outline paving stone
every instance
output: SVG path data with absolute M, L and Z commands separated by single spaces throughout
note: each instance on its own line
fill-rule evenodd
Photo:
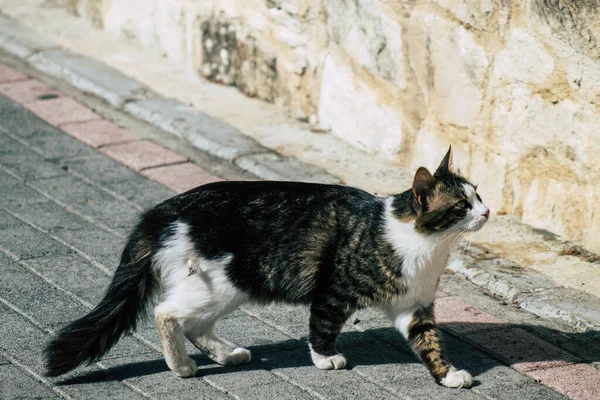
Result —
M 0 65 L 0 83 L 4 84 L 6 83 L 10 83 L 18 81 L 22 81 L 28 79 L 28 76 L 4 65 Z
M 116 236 L 104 230 L 97 228 L 92 229 L 78 230 L 64 230 L 53 232 L 56 236 L 71 246 L 84 253 L 92 259 L 114 273 L 119 264 L 121 253 L 125 244 L 125 239 Z
M 103 365 L 109 366 L 108 372 L 117 378 L 126 382 L 146 394 L 156 399 L 176 398 L 181 400 L 188 399 L 194 400 L 201 399 L 211 400 L 230 399 L 231 397 L 214 388 L 201 379 L 199 372 L 196 378 L 183 379 L 178 377 L 169 370 L 162 356 L 155 354 L 144 355 L 103 361 Z M 200 366 L 202 366 L 202 359 L 196 359 Z
M 243 309 L 258 317 L 263 320 L 267 321 L 292 337 L 298 339 L 308 336 L 308 327 L 310 312 L 307 306 L 296 306 L 284 304 L 261 306 L 253 306 L 249 305 L 243 306 Z
M 46 202 L 22 204 L 12 204 L 6 208 L 14 212 L 25 221 L 53 234 L 63 230 L 78 230 L 93 229 L 97 228 L 80 217 L 66 210 L 66 208 L 52 201 L 48 200 Z
M 542 387 L 533 380 L 509 367 L 502 364 L 481 351 L 462 341 L 453 335 L 443 334 L 445 352 L 449 360 L 459 369 L 465 369 L 471 373 L 477 381 L 473 391 L 493 399 L 534 399 L 538 400 L 551 399 L 563 399 L 560 394 L 548 388 Z
M 149 94 L 149 90 L 134 79 L 91 58 L 78 55 L 64 49 L 57 49 L 39 52 L 27 60 L 37 69 L 46 73 L 65 80 L 75 87 L 85 92 L 94 94 L 104 99 L 112 105 L 121 106 L 127 101 L 144 98 Z
M 29 316 L 33 318 L 43 327 L 49 329 L 56 329 L 73 320 L 85 314 L 88 310 L 57 290 L 29 271 L 11 261 L 5 256 L 0 253 L 0 262 L 3 272 L 0 276 L 0 285 L 2 296 Z
M 174 196 L 176 193 L 170 189 L 158 183 L 139 176 L 134 179 L 106 183 L 102 185 L 109 190 L 123 197 L 144 209 L 148 209 Z
M 68 209 L 87 216 L 111 228 L 122 230 L 127 233 L 136 223 L 139 212 L 136 208 L 97 188 L 75 176 L 69 175 L 36 181 L 31 183 L 35 188 L 66 205 Z
M 57 127 L 62 124 L 95 120 L 101 118 L 91 110 L 82 105 L 70 97 L 61 97 L 56 99 L 40 100 L 25 104 L 25 106 L 35 114 L 52 125 Z
M 517 370 L 523 372 L 569 364 L 576 362 L 577 358 L 542 340 L 518 328 L 484 332 L 467 335 L 468 339 L 492 353 L 497 357 Z
M 256 319 L 239 311 L 220 320 L 216 330 L 217 334 L 225 338 L 229 341 L 240 347 L 246 347 L 258 352 L 265 351 L 272 351 L 280 349 L 299 347 L 304 345 L 297 340 L 292 338 Z
M 489 314 L 477 309 L 470 304 L 456 297 L 449 296 L 435 300 L 435 313 L 436 321 L 441 327 L 449 330 L 457 334 L 475 332 L 484 330 L 508 328 L 508 323 Z
M 10 361 L 5 357 L 0 354 L 0 365 L 3 365 L 10 364 Z
M 316 368 L 313 364 L 307 351 L 303 350 L 280 351 L 271 353 L 261 359 L 261 366 L 284 375 L 295 382 L 320 394 L 328 399 L 362 398 L 367 392 L 370 399 L 386 399 L 395 398 L 392 394 L 349 369 L 327 371 Z
M 0 130 L 0 165 L 7 169 L 24 180 L 40 179 L 63 175 L 66 173 L 58 164 L 55 160 L 50 160 L 37 153 L 30 148 L 6 134 Z
M 96 148 L 107 145 L 129 142 L 137 140 L 136 136 L 108 121 L 104 120 L 96 120 L 78 123 L 70 123 L 61 125 L 61 130 L 62 130 L 75 138 L 91 146 Z
M 29 79 L 20 81 L 0 84 L 0 93 L 20 103 L 26 103 L 34 101 L 59 97 L 60 94 L 47 85 L 35 79 Z
M 205 171 L 193 163 L 185 163 L 147 169 L 141 172 L 145 176 L 168 187 L 176 192 L 181 193 L 202 185 L 213 182 L 221 181 L 221 179 Z
M 26 265 L 45 277 L 46 279 L 76 295 L 80 298 L 94 305 L 98 303 L 103 297 L 112 279 L 97 268 L 92 265 L 78 254 L 66 254 L 57 256 L 41 257 L 24 261 L 25 266 Z
M 8 221 L 5 225 L 1 226 L 0 243 L 0 249 L 19 259 L 27 259 L 50 255 L 57 255 L 70 253 L 70 249 L 57 242 L 43 233 L 27 225 L 23 222 L 11 216 L 7 216 L 5 212 L 0 211 L 3 220 Z
M 31 376 L 27 375 L 24 371 L 13 365 L 0 366 L 0 400 L 29 399 L 60 399 L 60 397 L 47 386 L 44 385 Z
M 91 181 L 103 184 L 114 182 L 129 181 L 134 180 L 149 181 L 132 170 L 125 167 L 117 161 L 99 152 L 96 151 L 88 156 L 67 158 L 60 161 L 61 166 L 65 167 L 70 171 L 84 176 Z
M 188 159 L 176 154 L 155 143 L 143 141 L 138 141 L 117 145 L 106 146 L 99 150 L 116 160 L 136 171 L 140 171 L 144 169 L 165 165 L 184 162 Z
M 14 135 L 25 139 L 26 138 L 44 136 L 55 137 L 59 135 L 63 136 L 66 135 L 44 121 L 34 117 L 32 113 L 23 106 L 15 102 L 0 94 L 0 127 Z
M 533 371 L 529 372 L 528 375 L 574 400 L 596 400 L 600 398 L 600 370 L 597 369 L 587 364 L 578 364 Z
M 244 135 L 234 128 L 195 109 L 174 100 L 159 98 L 126 103 L 125 109 L 135 116 L 179 137 L 185 138 L 197 148 L 216 156 L 231 161 L 244 154 L 264 152 L 265 148 L 253 139 Z

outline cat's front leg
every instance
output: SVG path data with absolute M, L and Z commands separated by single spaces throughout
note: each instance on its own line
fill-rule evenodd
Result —
M 312 361 L 320 369 L 343 369 L 346 365 L 346 359 L 342 354 L 338 354 L 336 350 L 336 340 L 344 324 L 353 311 L 346 303 L 337 299 L 335 295 L 328 295 L 317 298 L 312 301 L 309 328 L 309 343 Z
M 415 352 L 426 366 L 437 383 L 447 387 L 456 388 L 468 388 L 472 386 L 473 382 L 472 376 L 465 370 L 457 370 L 445 359 L 440 336 L 439 331 L 435 324 L 433 309 L 433 304 L 426 306 L 418 306 L 407 309 L 394 305 L 387 307 L 386 312 L 397 328 L 409 342 Z

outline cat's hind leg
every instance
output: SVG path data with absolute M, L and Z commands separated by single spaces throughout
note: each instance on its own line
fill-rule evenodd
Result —
M 251 358 L 251 353 L 248 349 L 232 346 L 214 334 L 214 323 L 195 319 L 187 322 L 185 330 L 185 335 L 193 345 L 218 364 L 232 366 L 250 362 Z
M 336 352 L 336 340 L 344 324 L 354 310 L 350 308 L 346 302 L 339 300 L 334 296 L 328 296 L 314 299 L 311 305 L 311 312 L 309 326 L 309 344 L 312 361 L 318 369 L 343 369 L 346 365 L 346 360 L 344 356 Z
M 198 369 L 196 364 L 188 355 L 185 347 L 184 338 L 181 327 L 181 320 L 158 312 L 154 315 L 160 336 L 163 353 L 166 362 L 169 368 L 176 374 L 181 377 L 189 377 L 194 376 Z

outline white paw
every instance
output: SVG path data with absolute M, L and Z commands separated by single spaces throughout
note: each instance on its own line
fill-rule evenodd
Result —
M 172 369 L 175 374 L 181 377 L 190 377 L 194 376 L 198 369 L 198 368 L 196 364 L 192 359 L 188 357 L 182 364 Z
M 225 365 L 229 365 L 229 366 L 242 364 L 250 362 L 251 358 L 251 352 L 247 349 L 238 347 L 234 349 L 231 353 L 225 356 L 222 360 L 221 364 Z
M 336 369 L 341 369 L 345 368 L 346 364 L 346 360 L 344 356 L 340 354 L 336 354 L 331 356 L 326 356 L 319 354 L 312 350 L 311 346 L 310 351 L 312 360 L 316 367 L 320 369 L 327 370 Z
M 442 379 L 440 383 L 444 386 L 451 388 L 467 388 L 471 387 L 473 383 L 473 379 L 471 375 L 467 371 L 463 370 L 457 370 L 453 367 L 451 367 L 446 376 Z

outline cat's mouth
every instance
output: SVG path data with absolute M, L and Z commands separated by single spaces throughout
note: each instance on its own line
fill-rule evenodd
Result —
M 480 220 L 474 221 L 470 223 L 466 230 L 468 232 L 476 232 L 480 230 L 486 223 L 488 220 L 488 218 L 483 217 L 482 216 Z

